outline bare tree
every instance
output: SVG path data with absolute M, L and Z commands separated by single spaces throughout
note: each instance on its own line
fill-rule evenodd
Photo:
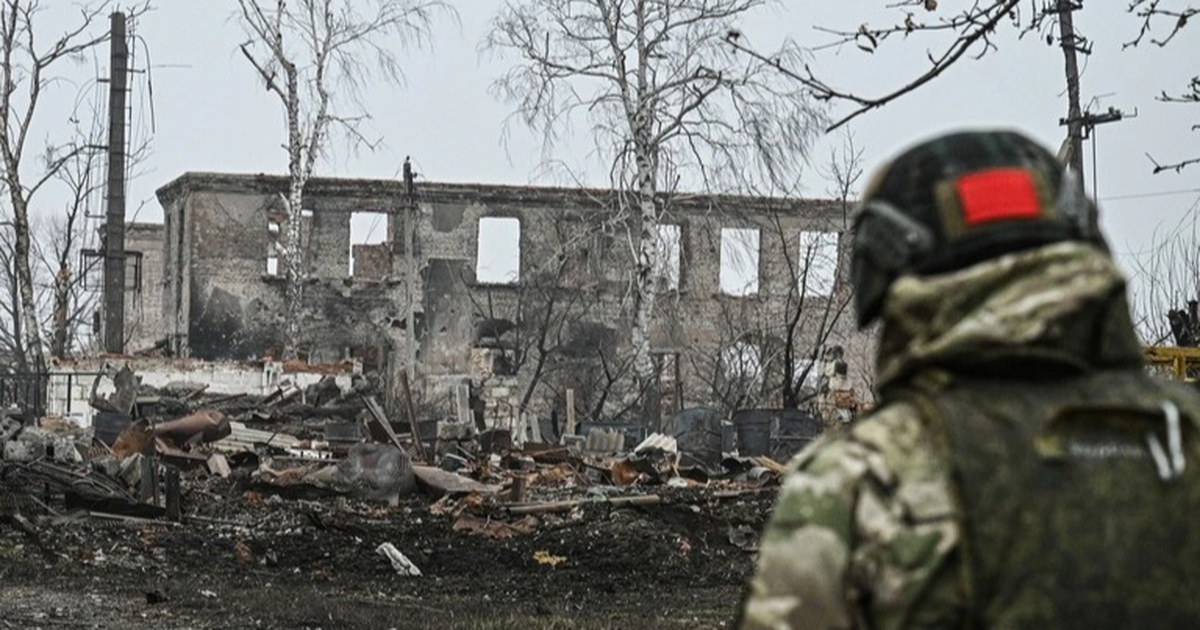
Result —
M 816 99 L 850 105 L 849 111 L 838 116 L 827 129 L 831 131 L 870 111 L 883 106 L 928 84 L 964 59 L 977 59 L 997 50 L 996 35 L 1003 28 L 1015 30 L 1019 37 L 1044 38 L 1047 43 L 1057 43 L 1063 53 L 1068 97 L 1068 134 L 1072 141 L 1076 170 L 1081 170 L 1081 151 L 1078 145 L 1082 138 L 1082 126 L 1076 53 L 1087 52 L 1087 40 L 1075 31 L 1071 14 L 1083 6 L 1079 0 L 1044 0 L 1033 2 L 1018 0 L 981 0 L 965 3 L 940 3 L 936 0 L 896 0 L 885 3 L 887 17 L 878 23 L 864 23 L 853 29 L 818 27 L 833 40 L 822 47 L 854 46 L 868 54 L 874 54 L 893 39 L 908 40 L 915 35 L 941 36 L 941 43 L 926 52 L 928 64 L 897 86 L 871 94 L 837 85 L 837 81 L 817 74 L 809 66 L 790 64 L 788 60 L 761 53 L 741 39 L 730 40 L 733 47 L 757 59 L 771 63 L 782 72 L 812 90 Z
M 789 285 L 787 300 L 787 320 L 784 336 L 782 403 L 784 407 L 794 408 L 802 404 L 800 388 L 806 381 L 850 302 L 850 293 L 845 283 L 838 282 L 841 237 L 848 235 L 850 210 L 857 193 L 857 186 L 863 175 L 862 148 L 857 146 L 853 134 L 846 132 L 841 147 L 832 149 L 823 175 L 832 182 L 832 193 L 840 206 L 841 214 L 840 224 L 829 225 L 825 231 L 802 232 L 798 249 L 794 255 L 777 214 L 774 218 L 775 236 L 783 240 L 784 261 L 790 277 L 798 279 Z M 801 330 L 807 333 L 807 353 L 799 346 Z
M 26 371 L 28 366 L 25 349 L 26 338 L 24 334 L 19 292 L 13 230 L 0 230 L 0 364 L 7 367 L 13 366 L 20 371 Z M 13 225 L 12 221 L 6 216 L 3 223 L 7 228 Z
M 543 272 L 521 280 L 509 288 L 487 287 L 480 298 L 469 292 L 478 326 L 476 343 L 492 347 L 500 352 L 507 372 L 513 375 L 524 374 L 523 390 L 520 396 L 519 411 L 526 412 L 553 356 L 563 342 L 569 322 L 582 314 L 578 306 L 582 301 L 583 291 L 566 287 L 564 283 L 565 257 L 552 262 Z
M 1125 44 L 1125 48 L 1137 46 L 1147 41 L 1154 46 L 1165 47 L 1190 23 L 1191 19 L 1200 13 L 1200 9 L 1188 3 L 1165 0 L 1132 0 L 1128 6 L 1128 11 L 1141 19 L 1141 27 L 1136 37 Z M 1200 74 L 1192 77 L 1182 92 L 1172 94 L 1164 90 L 1156 97 L 1162 102 L 1195 104 L 1200 102 Z M 1168 171 L 1179 172 L 1189 166 L 1200 163 L 1200 158 L 1183 159 L 1173 163 L 1161 164 L 1148 155 L 1154 166 L 1153 171 L 1156 174 Z M 1166 34 L 1158 37 L 1153 35 L 1154 26 L 1166 23 Z M 1200 124 L 1192 125 L 1192 131 L 1200 129 Z
M 1173 343 L 1177 345 L 1196 345 L 1193 340 L 1189 341 L 1190 316 L 1181 320 L 1175 313 L 1183 312 L 1186 317 L 1189 301 L 1200 300 L 1200 249 L 1196 248 L 1200 240 L 1200 206 L 1194 205 L 1179 222 L 1167 230 L 1157 230 L 1146 250 L 1137 253 L 1130 259 L 1137 282 L 1131 296 L 1131 309 L 1139 335 L 1145 345 L 1153 346 Z
M 724 41 L 738 35 L 738 21 L 768 3 L 764 0 L 509 0 L 494 20 L 485 48 L 515 55 L 518 61 L 493 85 L 497 95 L 515 105 L 520 121 L 542 133 L 548 151 L 579 118 L 589 125 L 611 174 L 613 188 L 623 192 L 615 210 L 625 218 L 632 261 L 632 337 L 638 393 L 645 391 L 655 379 L 649 332 L 658 292 L 654 275 L 658 225 L 664 200 L 682 180 L 710 188 L 728 186 L 748 173 L 772 180 L 792 180 L 822 116 L 810 101 L 807 88 L 784 81 L 769 66 L 737 59 Z M 800 51 L 790 44 L 777 53 L 788 60 L 800 58 Z
M 641 399 L 621 400 L 613 393 L 628 389 L 631 362 L 629 353 L 620 348 L 613 329 L 588 319 L 590 313 L 603 306 L 603 286 L 612 260 L 610 230 L 605 214 L 593 208 L 579 212 L 565 211 L 556 216 L 551 228 L 523 258 L 527 267 L 509 286 L 482 286 L 482 290 L 469 292 L 477 325 L 477 346 L 495 349 L 507 374 L 520 377 L 519 412 L 529 413 L 540 400 L 558 409 L 566 398 L 566 390 L 575 389 L 577 410 L 584 417 L 621 417 Z M 596 209 L 606 206 L 603 199 L 593 199 Z
M 0 157 L 3 161 L 3 182 L 12 214 L 12 257 L 20 315 L 21 351 L 15 358 L 22 369 L 41 368 L 45 363 L 31 261 L 32 248 L 29 209 L 36 194 L 85 148 L 72 138 L 55 139 L 53 133 L 40 150 L 31 147 L 31 133 L 42 105 L 63 76 L 60 69 L 63 63 L 106 41 L 108 36 L 104 18 L 113 4 L 106 1 L 78 5 L 73 25 L 43 42 L 44 27 L 38 19 L 44 8 L 39 0 L 4 0 L 0 7 Z M 144 13 L 143 5 L 132 14 Z
M 640 396 L 629 397 L 623 394 L 630 389 L 634 377 L 632 354 L 619 351 L 615 331 L 595 322 L 575 321 L 568 326 L 568 339 L 556 352 L 543 379 L 544 386 L 554 399 L 565 404 L 568 390 L 575 391 L 575 410 L 582 418 L 619 420 L 626 418 L 644 402 Z
M 718 348 L 691 348 L 684 357 L 694 376 L 708 388 L 711 401 L 729 410 L 751 406 L 780 405 L 786 408 L 799 408 L 814 396 L 810 386 L 823 351 L 831 344 L 844 342 L 838 336 L 851 297 L 839 263 L 844 231 L 840 221 L 812 225 L 811 229 L 797 230 L 789 226 L 782 217 L 788 211 L 780 210 L 768 215 L 763 222 L 762 237 L 771 250 L 782 253 L 778 266 L 786 275 L 783 283 L 773 283 L 770 293 L 738 298 L 722 298 L 718 301 L 717 316 L 711 323 L 718 332 Z
M 721 301 L 711 325 L 718 331 L 718 348 L 691 348 L 681 357 L 692 377 L 703 389 L 701 394 L 707 396 L 706 402 L 727 411 L 778 404 L 780 380 L 772 377 L 780 358 L 781 343 L 777 335 L 778 325 L 765 316 L 758 301 Z
M 88 323 L 88 319 L 96 304 L 96 292 L 86 290 L 85 281 L 90 268 L 98 259 L 84 259 L 82 251 L 87 245 L 89 235 L 84 229 L 89 200 L 104 186 L 103 178 L 93 175 L 100 161 L 98 151 L 86 150 L 78 153 L 59 170 L 55 176 L 67 193 L 62 212 L 49 217 L 36 239 L 36 247 L 40 269 L 49 279 L 46 293 L 49 302 L 48 307 L 39 309 L 40 313 L 49 313 L 48 321 L 43 327 L 50 341 L 50 355 L 61 359 L 69 354 L 78 340 L 80 329 Z M 141 151 L 135 151 L 130 153 L 135 162 Z
M 450 10 L 441 0 L 373 0 L 358 3 L 335 0 L 238 0 L 238 19 L 248 39 L 239 48 L 273 95 L 279 98 L 286 127 L 289 186 L 283 201 L 288 217 L 286 232 L 286 356 L 294 356 L 300 331 L 300 316 L 305 269 L 301 236 L 305 186 L 329 150 L 330 134 L 341 131 L 354 147 L 375 147 L 365 134 L 361 124 L 371 116 L 363 108 L 362 96 L 366 81 L 377 78 L 397 85 L 403 78 L 398 53 L 408 46 L 420 46 L 428 42 L 432 22 L 438 12 Z
M 747 405 L 776 405 L 796 409 L 808 403 L 818 392 L 811 386 L 816 382 L 823 355 L 830 346 L 846 344 L 844 319 L 851 297 L 843 262 L 849 231 L 849 217 L 863 173 L 861 148 L 847 131 L 840 147 L 831 148 L 828 163 L 819 169 L 832 184 L 828 194 L 836 200 L 837 211 L 821 210 L 798 225 L 796 208 L 785 202 L 753 217 L 729 208 L 719 211 L 759 227 L 722 234 L 722 271 L 751 280 L 756 285 L 744 296 L 735 299 L 721 298 L 714 325 L 719 332 L 719 349 L 697 348 L 685 355 L 693 374 L 709 389 L 712 401 L 730 411 Z M 784 278 L 759 288 L 758 251 L 770 251 L 767 274 Z M 737 232 L 751 235 L 751 243 L 736 243 Z M 725 243 L 728 235 L 734 243 Z

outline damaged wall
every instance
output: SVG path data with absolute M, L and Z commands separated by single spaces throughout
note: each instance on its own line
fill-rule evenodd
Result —
M 164 224 L 126 223 L 125 244 L 128 255 L 126 260 L 125 309 L 125 347 L 133 351 L 149 348 L 164 337 L 163 316 Z
M 276 362 L 209 362 L 186 359 L 165 360 L 160 358 L 123 358 L 118 361 L 103 357 L 57 361 L 47 383 L 47 415 L 65 417 L 76 414 L 85 419 L 82 424 L 89 424 L 94 411 L 88 403 L 98 374 L 110 374 L 120 367 L 130 367 L 141 384 L 159 388 L 178 383 L 193 383 L 203 385 L 207 394 L 266 396 L 288 383 L 304 388 L 316 383 L 326 376 L 333 376 L 340 387 L 350 388 L 352 375 L 361 371 L 361 366 L 352 362 L 337 366 L 324 366 L 319 370 L 306 370 L 301 366 Z M 101 396 L 111 395 L 114 390 L 112 378 L 101 378 L 95 392 Z
M 360 358 L 367 369 L 385 369 L 394 378 L 408 361 L 410 290 L 417 347 L 418 397 L 449 402 L 454 384 L 487 380 L 472 360 L 473 349 L 495 347 L 501 368 L 517 375 L 519 399 L 537 382 L 528 410 L 539 416 L 564 415 L 566 389 L 573 389 L 579 414 L 619 415 L 630 410 L 623 392 L 631 376 L 627 350 L 632 309 L 627 272 L 632 266 L 625 225 L 612 216 L 612 191 L 420 182 L 411 206 L 400 182 L 389 180 L 313 179 L 307 188 L 303 235 L 307 267 L 301 346 L 310 362 Z M 847 346 L 854 384 L 862 388 L 869 368 L 847 309 L 845 215 L 842 204 L 824 201 L 695 196 L 664 207 L 664 233 L 675 241 L 664 257 L 653 342 L 658 363 L 663 367 L 665 412 L 696 405 L 735 406 L 779 403 L 771 399 L 785 338 L 796 339 L 797 363 L 812 357 L 817 341 Z M 246 359 L 277 356 L 283 345 L 284 260 L 276 244 L 287 231 L 280 197 L 287 180 L 273 176 L 187 173 L 157 191 L 164 208 L 162 332 L 178 355 L 214 359 Z M 831 234 L 834 284 L 829 297 L 798 288 L 797 278 L 816 263 L 803 255 L 802 234 Z M 387 214 L 384 244 L 351 243 L 351 215 L 361 211 Z M 741 277 L 748 290 L 728 291 L 728 261 L 735 246 L 743 248 Z M 729 243 L 731 233 L 754 236 L 740 245 Z M 824 324 L 832 315 L 843 315 L 835 327 Z M 747 366 L 747 347 L 757 353 Z M 484 228 L 495 230 L 480 243 Z
M 249 359 L 280 356 L 284 345 L 285 258 L 281 245 L 287 231 L 287 219 L 279 192 L 282 179 L 263 176 L 186 175 L 158 192 L 164 208 L 166 232 L 164 327 L 176 355 L 210 359 Z M 379 255 L 364 255 L 356 278 L 350 274 L 350 215 L 361 210 L 396 215 L 397 201 L 390 191 L 371 186 L 314 180 L 307 190 L 302 232 L 306 271 L 300 351 L 312 362 L 333 362 L 357 357 L 375 369 L 397 344 L 404 344 L 404 334 L 393 333 L 407 303 L 395 300 L 395 288 L 404 278 L 377 268 Z

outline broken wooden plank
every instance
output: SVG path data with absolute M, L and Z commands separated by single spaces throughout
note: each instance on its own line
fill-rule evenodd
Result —
M 165 514 L 168 519 L 175 522 L 180 522 L 182 519 L 182 497 L 180 473 L 179 469 L 173 466 L 167 466 L 165 469 Z
M 426 457 L 424 449 L 424 445 L 420 437 L 420 433 L 412 398 L 407 373 L 401 372 L 399 377 L 409 423 L 411 431 L 414 437 L 414 450 L 418 461 L 429 461 Z
M 522 515 L 568 511 L 595 500 L 578 500 L 562 501 L 534 504 L 512 505 L 504 508 L 509 514 Z M 646 506 L 661 503 L 662 499 L 659 495 L 639 495 L 624 497 L 612 497 L 600 502 L 615 507 Z
M 248 394 L 244 393 L 239 393 L 222 396 L 211 399 L 207 401 L 207 406 L 212 406 L 228 402 L 232 402 L 246 397 Z
M 443 494 L 456 494 L 476 492 L 483 494 L 493 494 L 500 491 L 500 486 L 484 484 L 461 475 L 429 466 L 414 465 L 413 470 L 418 482 Z
M 767 469 L 772 472 L 778 475 L 784 475 L 787 471 L 786 466 L 767 456 L 756 456 L 749 459 L 756 465 Z
M 185 515 L 183 520 L 191 522 L 192 521 L 202 523 L 217 525 L 244 527 L 246 523 L 235 521 L 195 515 Z
M 288 434 L 247 428 L 242 422 L 230 422 L 230 435 L 211 444 L 218 451 L 230 452 L 253 451 L 256 446 L 261 445 L 273 446 L 280 448 L 293 448 L 300 442 L 297 438 Z
M 726 490 L 720 490 L 712 492 L 710 496 L 714 499 L 726 499 L 739 498 L 745 496 L 767 492 L 775 492 L 776 488 L 746 488 L 748 489 Z
M 93 511 L 87 511 L 86 514 L 90 517 L 103 520 L 108 520 L 132 524 L 147 525 L 178 526 L 182 524 L 174 521 L 165 521 L 157 519 L 126 515 L 107 512 Z
M 210 387 L 210 383 L 204 383 L 201 387 L 195 389 L 183 397 L 182 400 L 184 402 L 188 402 L 193 400 L 197 398 L 206 391 Z
M 567 415 L 566 424 L 564 435 L 575 435 L 577 426 L 575 404 L 575 389 L 567 389 L 566 394 Z
M 361 397 L 374 420 L 383 430 L 392 444 L 402 451 L 406 451 L 405 447 L 398 437 L 385 413 L 375 398 L 370 395 L 362 395 Z M 414 441 L 419 443 L 419 439 Z

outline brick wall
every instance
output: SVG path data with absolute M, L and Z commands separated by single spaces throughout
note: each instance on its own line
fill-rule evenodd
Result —
M 125 328 L 126 349 L 135 351 L 151 347 L 164 337 L 163 310 L 164 288 L 164 228 L 163 224 L 129 223 L 126 227 L 125 241 L 126 249 L 131 255 L 126 259 Z
M 353 277 L 357 280 L 382 280 L 392 272 L 392 254 L 390 246 L 385 244 L 356 244 L 352 246 L 355 263 Z
M 632 375 L 627 361 L 633 305 L 628 288 L 631 257 L 627 228 L 607 210 L 608 191 L 428 183 L 421 184 L 411 205 L 396 180 L 313 180 L 309 184 L 305 205 L 311 212 L 304 235 L 307 274 L 301 347 L 314 361 L 368 356 L 394 378 L 407 363 L 409 295 L 413 295 L 418 376 L 428 383 L 454 383 L 472 379 L 472 349 L 485 342 L 499 344 L 517 369 L 515 395 L 521 396 L 536 381 L 531 412 L 564 416 L 565 390 L 575 389 L 578 412 L 608 415 L 629 411 L 626 398 Z M 663 396 L 671 406 L 776 406 L 783 349 L 792 338 L 798 372 L 821 346 L 842 345 L 847 349 L 854 387 L 869 383 L 868 342 L 853 330 L 846 286 L 846 239 L 839 244 L 839 282 L 832 297 L 799 293 L 795 278 L 801 267 L 800 232 L 845 230 L 841 205 L 827 201 L 726 197 L 692 197 L 666 206 L 662 223 L 680 226 L 680 287 L 660 293 L 652 338 L 654 349 L 678 365 L 679 382 L 667 385 L 683 395 Z M 189 173 L 158 190 L 167 221 L 164 328 L 178 335 L 180 349 L 197 357 L 242 359 L 276 355 L 283 344 L 283 280 L 266 272 L 273 239 L 268 220 L 282 212 L 279 199 L 286 182 L 280 177 Z M 476 274 L 480 219 L 487 217 L 517 218 L 520 280 L 516 285 L 479 283 Z M 720 284 L 723 227 L 758 230 L 757 293 L 740 297 L 723 294 Z M 388 243 L 355 247 L 357 273 L 349 277 L 350 215 L 358 211 L 388 214 Z M 729 378 L 728 349 L 740 343 L 755 347 L 763 373 L 752 384 Z M 433 391 L 431 399 L 453 399 Z

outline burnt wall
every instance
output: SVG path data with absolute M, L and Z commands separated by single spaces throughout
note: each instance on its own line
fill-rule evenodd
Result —
M 613 216 L 609 191 L 429 183 L 420 183 L 412 199 L 395 180 L 312 180 L 307 191 L 301 238 L 306 262 L 301 347 L 311 360 L 329 361 L 358 356 L 381 365 L 389 357 L 393 376 L 408 363 L 410 339 L 416 342 L 417 375 L 434 384 L 483 379 L 472 361 L 472 349 L 493 346 L 516 371 L 521 392 L 533 387 L 530 410 L 543 415 L 562 406 L 566 389 L 575 389 L 581 413 L 618 414 L 629 411 L 625 393 L 633 376 L 627 360 L 634 305 L 629 288 L 632 258 L 627 225 Z M 667 371 L 670 406 L 773 404 L 784 349 L 790 346 L 796 362 L 818 355 L 824 345 L 869 348 L 853 330 L 848 304 L 845 223 L 841 206 L 832 202 L 735 197 L 694 197 L 664 206 L 662 223 L 678 228 L 677 284 L 661 277 L 652 340 L 656 361 Z M 287 182 L 279 177 L 188 173 L 158 191 L 165 210 L 163 330 L 177 335 L 182 352 L 207 358 L 252 358 L 277 354 L 283 345 L 284 259 L 278 244 L 287 228 L 280 196 Z M 818 295 L 798 285 L 806 264 L 800 238 L 805 231 L 833 234 L 837 283 L 830 295 Z M 753 230 L 758 240 L 743 265 L 758 287 L 742 296 L 722 290 L 723 229 Z M 516 276 L 501 280 L 480 277 L 480 226 L 492 218 L 520 228 L 487 242 L 511 253 Z M 386 243 L 354 246 L 356 273 L 349 270 L 351 215 L 359 211 L 387 214 Z M 757 353 L 758 373 L 730 375 L 729 350 L 750 347 Z M 867 356 L 851 356 L 862 385 L 870 378 Z M 416 331 L 407 330 L 410 307 Z M 757 397 L 736 391 L 757 389 Z
M 151 347 L 165 336 L 163 317 L 164 283 L 164 246 L 165 231 L 163 224 L 127 223 L 125 237 L 126 257 L 125 312 L 125 345 L 128 350 L 135 351 Z

